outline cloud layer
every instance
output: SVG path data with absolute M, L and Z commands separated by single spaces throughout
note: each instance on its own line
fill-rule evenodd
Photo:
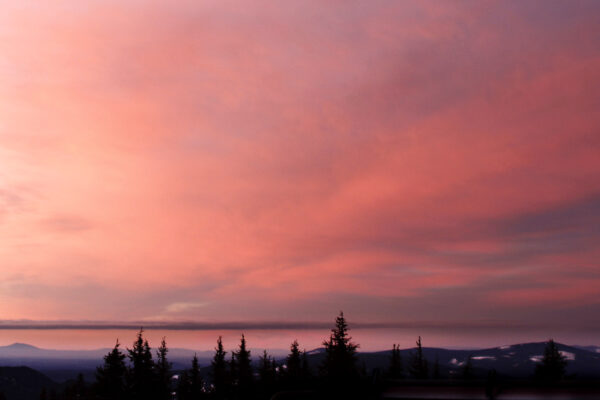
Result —
M 352 319 L 363 322 L 498 320 L 545 325 L 564 312 L 566 322 L 578 328 L 600 312 L 600 112 L 600 8 L 597 2 L 329 2 L 260 2 L 252 8 L 239 1 L 128 2 L 2 3 L 0 15 L 0 290 L 0 319 L 259 321 L 324 321 L 343 308 Z

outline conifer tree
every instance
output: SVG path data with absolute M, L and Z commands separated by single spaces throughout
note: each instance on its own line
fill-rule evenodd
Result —
M 126 376 L 125 356 L 119 348 L 121 343 L 117 340 L 114 347 L 104 358 L 104 363 L 102 367 L 98 367 L 96 373 L 96 391 L 99 398 L 104 399 L 116 400 L 125 399 L 126 397 L 125 374 Z
M 306 383 L 307 382 L 311 379 L 311 374 L 310 367 L 308 362 L 308 358 L 306 350 L 304 349 L 302 353 L 301 374 L 302 381 Z
M 235 351 L 232 351 L 230 360 L 229 365 L 229 379 L 232 387 L 238 385 L 238 369 L 235 355 Z
M 222 342 L 222 338 L 223 337 L 219 336 L 215 350 L 215 354 L 211 363 L 212 370 L 211 372 L 213 384 L 213 390 L 217 398 L 221 398 L 224 397 L 227 390 L 227 363 L 225 358 L 227 352 L 225 352 L 223 346 Z
M 274 360 L 268 354 L 266 350 L 264 350 L 263 355 L 259 357 L 258 375 L 260 380 L 260 384 L 261 390 L 264 396 L 269 396 L 274 388 L 275 380 L 275 375 Z
M 294 340 L 290 347 L 290 352 L 286 359 L 286 372 L 287 380 L 292 384 L 296 384 L 299 382 L 301 374 L 301 366 L 302 362 L 298 344 L 297 340 Z
M 428 376 L 428 364 L 423 354 L 421 339 L 420 335 L 415 345 L 417 345 L 415 353 L 411 354 L 411 356 L 409 368 L 409 372 L 413 378 L 420 379 L 426 379 Z
M 188 370 L 183 370 L 178 378 L 176 390 L 177 400 L 190 400 L 191 386 L 189 374 Z
M 197 400 L 205 397 L 203 380 L 201 376 L 199 362 L 197 355 L 195 354 L 192 360 L 192 364 L 190 369 L 183 371 L 179 379 L 177 390 L 177 396 L 178 400 Z
M 247 349 L 246 344 L 245 336 L 242 334 L 238 351 L 237 350 L 234 354 L 236 370 L 238 392 L 247 394 L 251 391 L 253 380 L 253 376 L 251 364 L 251 355 L 249 350 Z
M 397 379 L 401 377 L 402 373 L 402 364 L 400 350 L 400 346 L 393 343 L 393 347 L 390 359 L 390 365 L 388 373 L 391 379 Z
M 332 329 L 329 340 L 324 341 L 325 351 L 325 359 L 321 369 L 322 373 L 333 385 L 337 385 L 343 382 L 350 382 L 358 376 L 358 370 L 356 366 L 356 351 L 359 346 L 351 342 L 351 338 L 348 333 L 348 327 L 342 311 L 339 315 L 336 319 L 335 327 Z
M 536 376 L 540 379 L 550 382 L 556 382 L 563 378 L 565 374 L 567 363 L 566 357 L 560 353 L 556 344 L 552 338 L 546 344 L 543 358 L 540 364 L 537 365 L 536 370 Z
M 150 347 L 148 341 L 143 338 L 143 330 L 141 328 L 133 345 L 132 349 L 128 349 L 130 365 L 127 376 L 128 387 L 130 391 L 130 399 L 135 400 L 146 400 L 156 398 L 156 389 L 155 368 Z
M 163 336 L 160 346 L 157 351 L 157 360 L 155 366 L 157 383 L 157 397 L 162 400 L 169 400 L 171 397 L 171 379 L 172 375 L 171 370 L 172 366 L 167 357 L 168 350 L 165 339 Z
M 195 400 L 203 396 L 203 390 L 204 384 L 200 372 L 199 361 L 197 355 L 195 354 L 192 361 L 192 367 L 189 374 L 190 382 L 190 390 L 191 398 Z

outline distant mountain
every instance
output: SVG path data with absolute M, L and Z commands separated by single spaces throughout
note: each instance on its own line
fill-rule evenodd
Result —
M 432 367 L 437 358 L 440 367 L 440 371 L 443 377 L 459 376 L 466 361 L 470 355 L 475 375 L 485 376 L 489 370 L 494 369 L 501 375 L 519 377 L 528 377 L 534 374 L 535 367 L 541 360 L 545 346 L 544 341 L 483 349 L 465 350 L 451 350 L 440 348 L 423 348 L 424 354 Z M 17 343 L 7 346 L 0 346 L 0 366 L 26 366 L 38 370 L 58 383 L 74 378 L 80 371 L 88 381 L 93 380 L 96 367 L 102 364 L 104 355 L 111 349 L 83 350 L 51 350 L 38 348 L 27 344 Z M 569 346 L 558 343 L 558 348 L 568 359 L 567 373 L 581 377 L 600 377 L 600 346 Z M 208 367 L 214 351 L 197 351 L 173 347 L 169 352 L 169 358 L 175 370 L 189 368 L 194 354 L 198 355 L 201 366 Z M 369 370 L 378 369 L 383 372 L 388 368 L 391 351 L 358 353 L 359 364 L 364 366 Z M 307 352 L 309 364 L 316 371 L 325 356 L 323 347 Z M 410 355 L 415 349 L 405 349 L 400 351 L 405 371 Z M 269 351 L 281 364 L 285 362 L 285 350 Z M 257 362 L 262 350 L 252 349 L 253 360 Z
M 529 377 L 533 375 L 536 366 L 542 359 L 546 342 L 518 344 L 485 349 L 463 350 L 450 350 L 439 348 L 423 348 L 424 354 L 428 360 L 431 368 L 437 358 L 442 376 L 448 377 L 460 376 L 463 367 L 469 356 L 476 375 L 485 376 L 489 370 L 494 369 L 500 374 L 515 377 Z M 578 377 L 600 377 L 600 353 L 558 343 L 558 349 L 567 359 L 567 374 L 574 375 Z M 371 353 L 360 353 L 358 357 L 360 362 L 365 364 L 368 369 L 378 368 L 383 371 L 388 367 L 391 351 Z M 414 349 L 406 349 L 401 351 L 402 361 L 405 367 Z
M 574 347 L 585 350 L 597 353 L 600 353 L 600 346 L 595 346 L 592 345 L 588 346 L 572 346 Z
M 21 343 L 15 343 L 7 346 L 0 346 L 0 359 L 28 359 L 32 358 L 39 359 L 76 359 L 80 360 L 85 359 L 96 359 L 100 358 L 111 350 L 107 348 L 91 350 L 59 350 L 43 349 L 32 345 Z
M 49 378 L 43 374 L 33 369 L 26 367 L 0 367 L 0 391 L 5 395 L 7 400 L 35 400 L 39 399 L 41 393 L 44 388 L 50 392 L 53 390 L 59 390 L 59 386 Z
M 448 378 L 461 376 L 463 367 L 470 355 L 474 376 L 485 377 L 490 370 L 495 369 L 499 374 L 514 377 L 531 377 L 534 373 L 536 365 L 541 362 L 546 342 L 537 343 L 529 343 L 483 349 L 463 350 L 451 350 L 440 348 L 423 348 L 423 352 L 429 363 L 430 373 L 436 358 L 439 364 L 442 377 Z M 567 359 L 567 374 L 583 378 L 588 377 L 600 377 L 600 352 L 596 346 L 570 346 L 558 343 L 558 349 Z M 389 367 L 391 351 L 382 351 L 378 352 L 366 352 L 357 354 L 359 365 L 364 366 L 369 371 L 377 369 L 383 372 Z M 320 348 L 307 352 L 309 364 L 314 371 L 321 364 L 325 356 L 324 349 Z M 415 348 L 401 350 L 401 356 L 405 374 L 410 357 Z

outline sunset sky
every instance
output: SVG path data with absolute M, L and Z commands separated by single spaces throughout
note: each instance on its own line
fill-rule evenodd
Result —
M 331 321 L 342 308 L 353 323 L 412 324 L 468 327 L 506 325 L 521 329 L 545 327 L 600 332 L 600 109 L 600 1 L 425 1 L 140 1 L 0 1 L 0 321 L 156 321 L 314 323 Z

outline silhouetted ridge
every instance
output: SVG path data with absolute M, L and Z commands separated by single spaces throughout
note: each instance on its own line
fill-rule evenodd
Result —
M 493 397 L 499 388 L 499 382 L 529 382 L 534 385 L 568 385 L 575 378 L 600 377 L 600 353 L 574 346 L 569 346 L 552 341 L 517 344 L 484 349 L 454 350 L 426 347 L 421 337 L 417 338 L 415 347 L 404 348 L 399 344 L 392 344 L 390 350 L 367 353 L 357 353 L 358 345 L 351 340 L 349 325 L 341 312 L 322 347 L 306 351 L 296 339 L 291 343 L 287 356 L 274 357 L 265 350 L 252 353 L 243 333 L 236 349 L 230 352 L 225 351 L 222 338 L 218 338 L 214 351 L 204 352 L 202 358 L 195 354 L 182 364 L 175 364 L 170 361 L 172 351 L 168 346 L 164 337 L 158 349 L 151 349 L 143 330 L 139 331 L 131 347 L 122 349 L 119 342 L 100 359 L 94 374 L 80 374 L 57 391 L 58 386 L 46 376 L 30 368 L 5 368 L 0 371 L 0 400 L 3 394 L 10 400 L 38 398 L 44 400 L 182 400 L 223 399 L 320 398 L 368 399 L 385 390 L 412 386 L 427 387 L 469 387 Z M 58 355 L 61 351 L 40 349 L 22 342 L 0 348 L 0 360 L 6 361 L 2 354 L 25 354 L 22 360 L 34 360 L 31 354 Z M 37 397 L 31 393 L 38 389 Z

